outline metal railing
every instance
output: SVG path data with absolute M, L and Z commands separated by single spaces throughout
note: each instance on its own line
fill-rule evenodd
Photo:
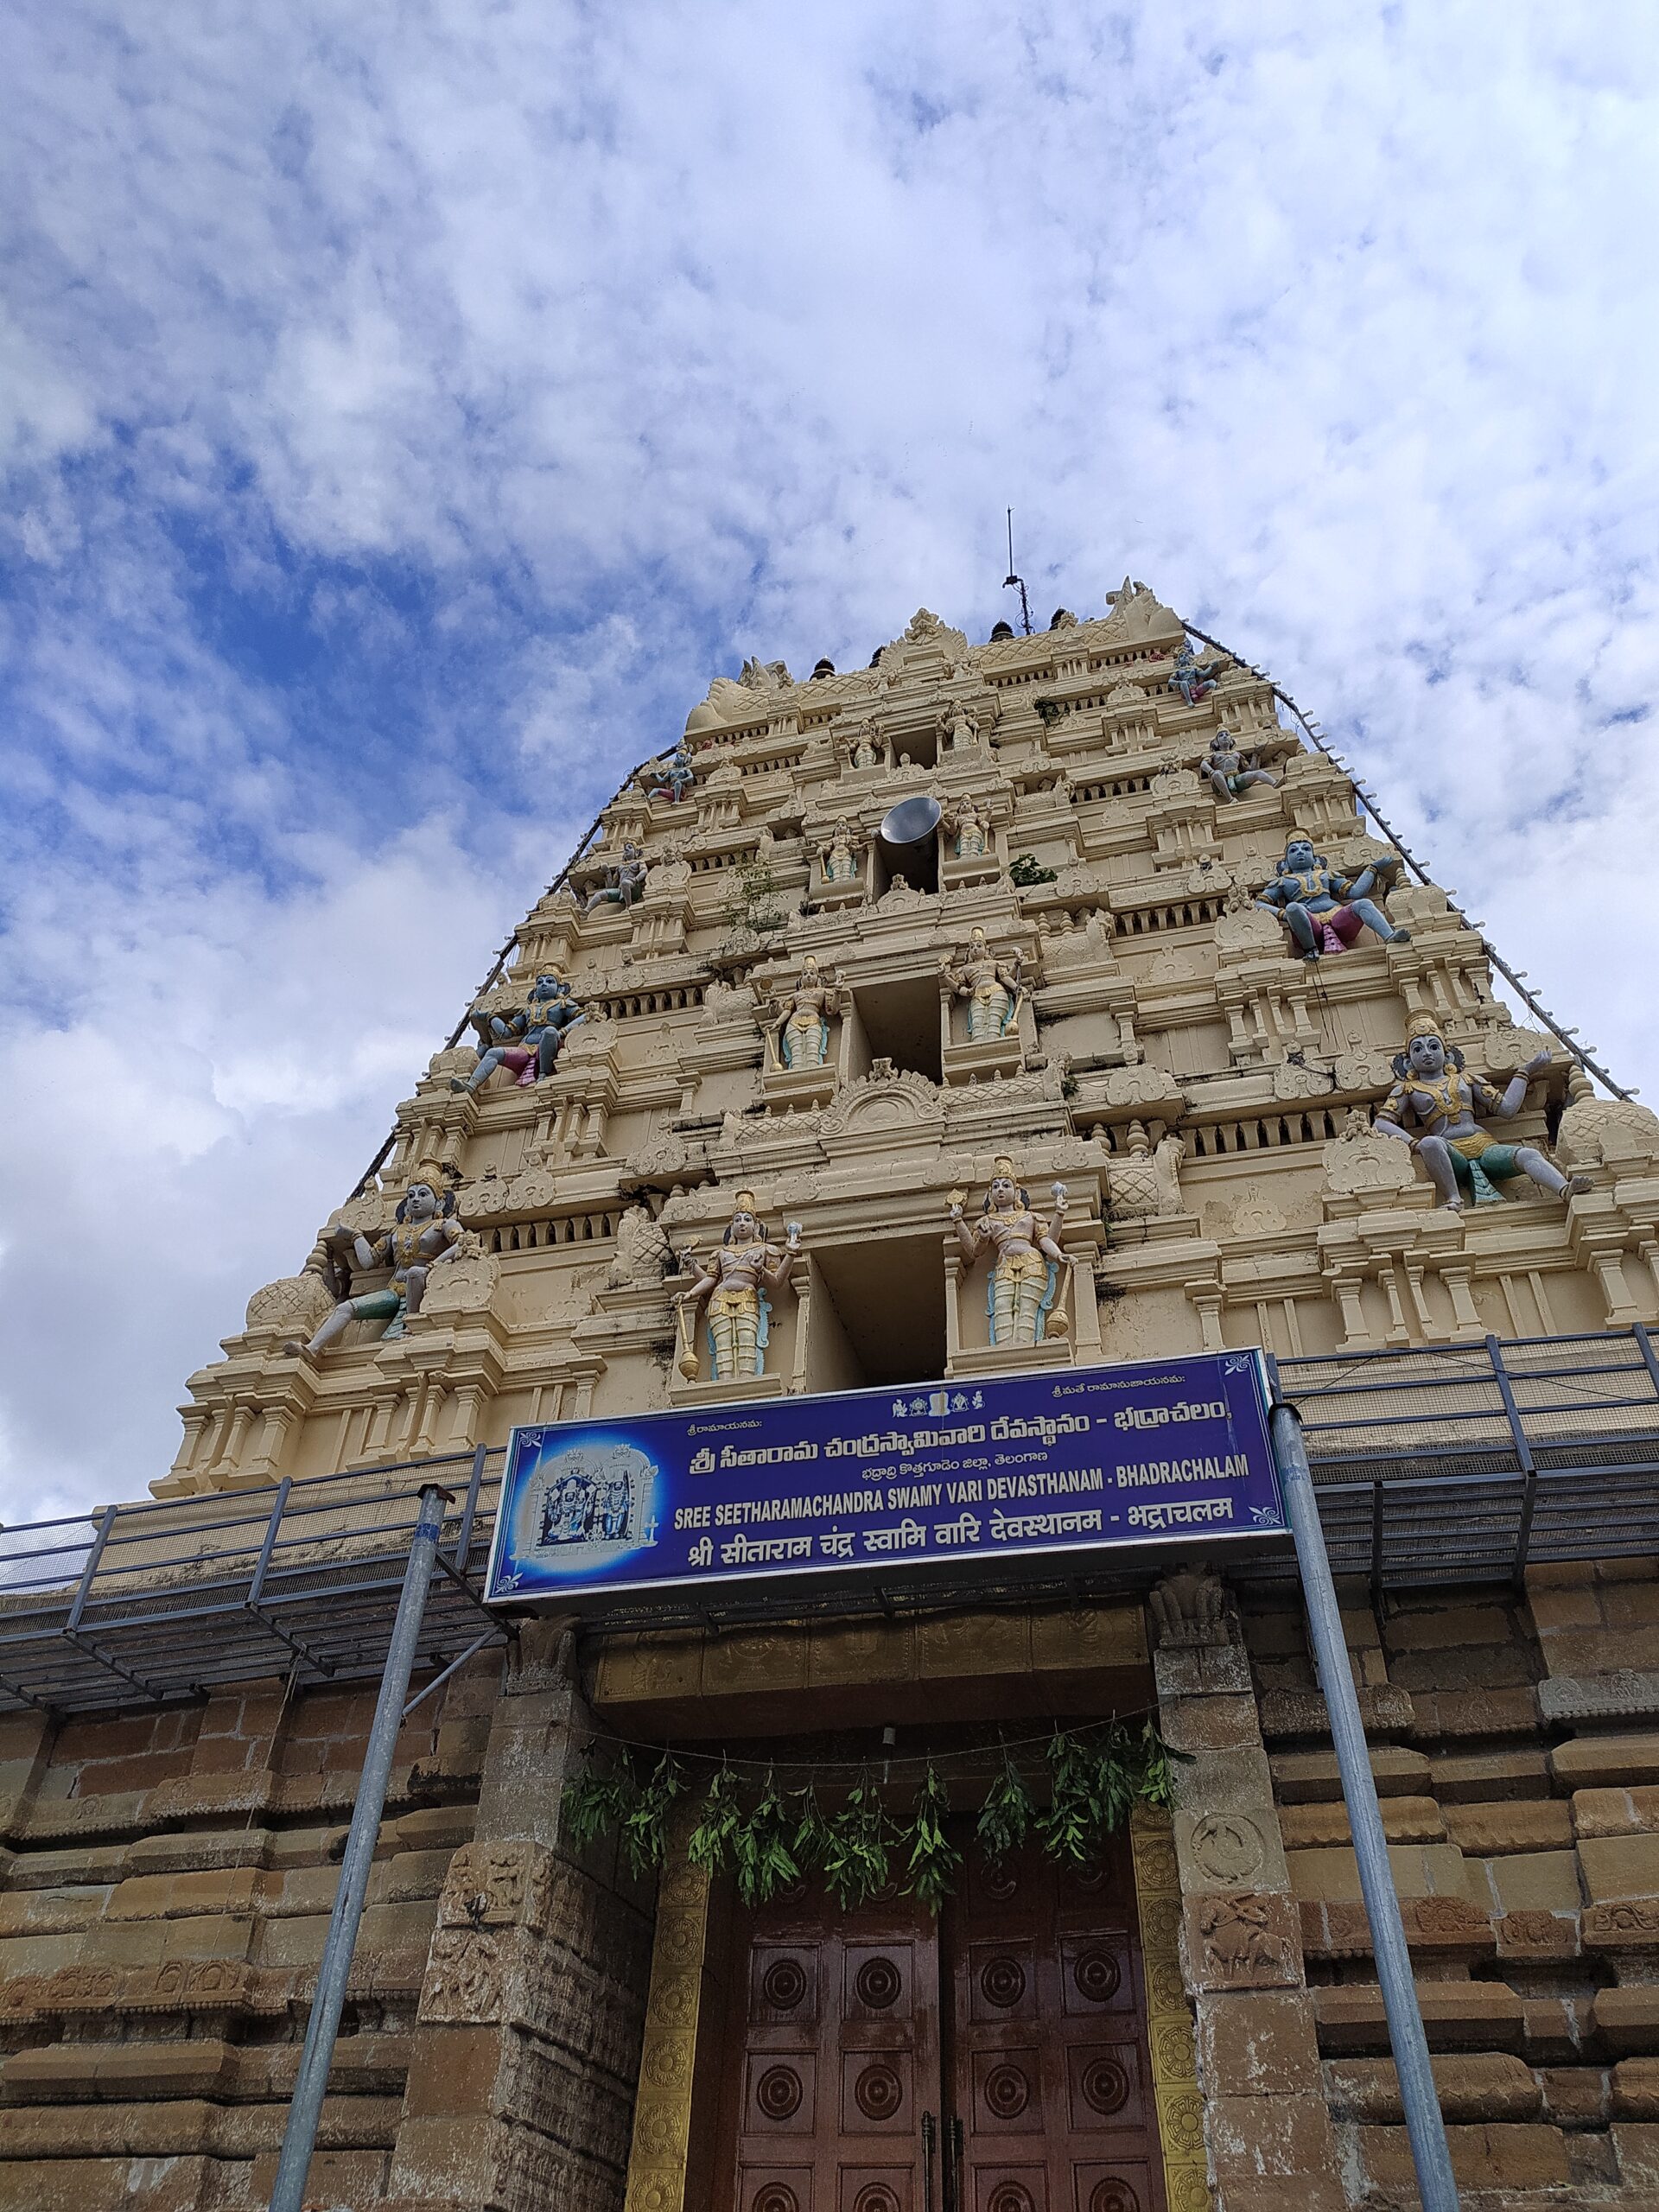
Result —
M 505 1636 L 506 1624 L 480 1604 L 484 1555 L 505 1453 L 480 1447 L 474 1452 L 232 1493 L 107 1507 L 92 1516 L 0 1529 L 0 1710 L 66 1712 L 198 1700 L 217 1686 L 283 1672 L 299 1688 L 378 1679 L 397 1612 L 423 1484 L 441 1484 L 448 1495 L 420 1638 L 419 1662 L 444 1669 L 480 1643 Z
M 97 1515 L 0 1530 L 0 1710 L 65 1713 L 198 1699 L 217 1687 L 281 1671 L 301 1688 L 378 1679 L 385 1661 L 424 1484 L 449 1492 L 420 1637 L 418 1663 L 442 1672 L 511 1628 L 482 1605 L 483 1571 L 505 1454 L 480 1446 L 474 1452 L 235 1492 L 108 1507 Z M 1384 1588 L 1518 1581 L 1529 1564 L 1659 1553 L 1659 1357 L 1645 1327 L 1623 1331 L 1319 1356 L 1277 1362 L 1282 1395 L 1299 1408 L 1332 1568 Z M 1082 1554 L 1026 1581 L 974 1571 L 889 1580 L 865 1592 L 761 1599 L 735 1585 L 607 1615 L 606 1626 L 734 1625 L 760 1617 L 971 1607 L 1085 1596 L 1136 1586 L 1167 1562 L 1141 1551 L 1096 1561 Z M 1287 1550 L 1230 1560 L 1240 1579 L 1290 1580 L 1296 1570 Z
M 1367 1576 L 1376 1592 L 1388 1586 L 1520 1580 L 1529 1565 L 1659 1552 L 1659 1358 L 1646 1327 L 1628 1330 L 1318 1357 L 1280 1361 L 1281 1388 L 1300 1409 L 1333 1571 Z

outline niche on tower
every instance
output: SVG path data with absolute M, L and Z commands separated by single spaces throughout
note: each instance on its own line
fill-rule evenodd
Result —
M 940 1237 L 931 1235 L 861 1237 L 857 1242 L 812 1251 L 810 1305 L 806 1354 L 806 1388 L 816 1392 L 934 1382 L 944 1375 L 946 1358 L 946 1293 Z
M 939 835 L 942 810 L 938 800 L 924 792 L 894 804 L 883 817 L 873 848 L 874 894 L 879 899 L 899 880 L 916 892 L 931 896 L 938 892 L 940 870 Z
M 939 980 L 935 972 L 858 984 L 853 988 L 848 1068 L 850 1079 L 869 1075 L 879 1062 L 887 1062 L 893 1072 L 918 1074 L 935 1085 L 943 1081 L 943 1044 Z

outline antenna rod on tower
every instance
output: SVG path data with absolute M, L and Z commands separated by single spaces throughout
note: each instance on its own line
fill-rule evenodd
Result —
M 1026 585 L 1023 580 L 1014 570 L 1014 549 L 1012 530 L 1012 507 L 1007 509 L 1009 574 L 1004 579 L 1004 588 L 1017 588 L 1020 592 L 1024 633 L 1028 637 L 1033 632 Z

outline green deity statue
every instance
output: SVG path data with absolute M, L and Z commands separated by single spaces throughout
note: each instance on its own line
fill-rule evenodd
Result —
M 350 1240 L 349 1249 L 358 1268 L 365 1273 L 385 1266 L 393 1271 L 385 1288 L 340 1300 L 305 1346 L 292 1339 L 283 1346 L 287 1356 L 316 1355 L 341 1333 L 353 1319 L 386 1319 L 385 1340 L 404 1335 L 408 1318 L 419 1313 L 430 1270 L 454 1256 L 463 1232 L 454 1217 L 456 1199 L 452 1187 L 440 1192 L 435 1181 L 412 1180 L 396 1210 L 393 1229 L 372 1243 L 359 1234 Z
M 1511 1079 L 1501 1096 L 1482 1079 L 1468 1076 L 1461 1051 L 1446 1045 L 1435 1022 L 1425 1017 L 1414 1024 L 1404 1051 L 1392 1062 L 1396 1080 L 1374 1124 L 1376 1132 L 1407 1142 L 1417 1153 L 1445 1209 L 1462 1211 L 1465 1191 L 1477 1206 L 1502 1200 L 1497 1184 L 1522 1174 L 1553 1195 L 1568 1198 L 1592 1187 L 1584 1175 L 1564 1176 L 1535 1147 L 1504 1145 L 1481 1129 L 1475 1116 L 1506 1121 L 1522 1110 L 1529 1079 L 1549 1065 L 1548 1052 L 1536 1054 Z

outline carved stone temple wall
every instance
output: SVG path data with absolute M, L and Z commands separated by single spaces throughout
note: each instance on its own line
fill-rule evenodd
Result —
M 778 663 L 716 679 L 685 727 L 690 778 L 639 777 L 605 809 L 601 837 L 526 918 L 490 1004 L 511 1011 L 556 967 L 583 1007 L 548 1076 L 469 1089 L 473 1046 L 438 1052 L 403 1104 L 379 1182 L 346 1202 L 189 1385 L 181 1449 L 157 1497 L 200 1499 L 504 1442 L 515 1423 L 1254 1344 L 1284 1357 L 1572 1334 L 1659 1320 L 1659 1119 L 1599 1097 L 1559 1052 L 1505 1131 L 1585 1178 L 1565 1201 L 1517 1178 L 1502 1204 L 1444 1209 L 1408 1146 L 1370 1128 L 1411 1023 L 1428 1018 L 1498 1090 L 1544 1045 L 1497 999 L 1480 938 L 1440 890 L 1392 879 L 1389 944 L 1371 931 L 1309 963 L 1255 898 L 1299 831 L 1347 878 L 1389 855 L 1365 829 L 1348 778 L 1279 723 L 1269 686 L 1226 661 L 1184 694 L 1172 681 L 1185 632 L 1150 590 L 1126 583 L 1101 617 L 977 644 L 924 611 L 861 671 L 795 682 Z M 485 1654 L 417 1709 L 401 1741 L 311 2190 L 317 2204 L 411 2212 L 702 2212 L 711 2183 L 697 2143 L 719 2063 L 718 1899 L 681 1865 L 645 1885 L 560 1836 L 560 1783 L 592 1729 L 737 1745 L 891 1719 L 902 1730 L 1154 1708 L 1183 1764 L 1173 1818 L 1140 1817 L 1132 1850 L 1160 2161 L 1141 2192 L 1048 2212 L 1381 2212 L 1417 2202 L 1324 1709 L 1294 1602 L 1176 1560 L 1144 1600 L 577 1640 L 532 1624 L 508 1661 Z M 0 1722 L 0 2212 L 251 2212 L 266 2202 L 372 1703 L 366 1690 L 290 1693 L 279 1675 L 180 1710 Z M 1531 1571 L 1517 1590 L 1344 1591 L 1345 1620 L 1455 2160 L 1471 2207 L 1659 2205 L 1659 1565 L 1648 1558 Z M 1039 1206 L 1064 1182 L 1066 1332 L 1026 1347 L 993 1343 L 983 1273 L 965 1274 L 949 1216 L 953 1191 L 979 1200 L 1004 1155 Z M 721 1378 L 676 1306 L 744 1191 L 773 1243 L 800 1224 L 759 1372 Z M 315 1355 L 296 1349 L 334 1308 L 389 1281 L 352 1264 L 347 1231 L 379 1240 L 414 1183 L 452 1192 L 461 1237 L 400 1332 L 365 1318 Z M 829 993 L 822 1056 L 785 1046 L 781 1023 L 810 955 Z M 989 1027 L 957 986 L 976 931 L 1011 983 Z M 1221 728 L 1274 779 L 1224 797 L 1201 767 Z M 895 805 L 931 797 L 944 811 L 931 836 L 897 854 L 876 833 Z

